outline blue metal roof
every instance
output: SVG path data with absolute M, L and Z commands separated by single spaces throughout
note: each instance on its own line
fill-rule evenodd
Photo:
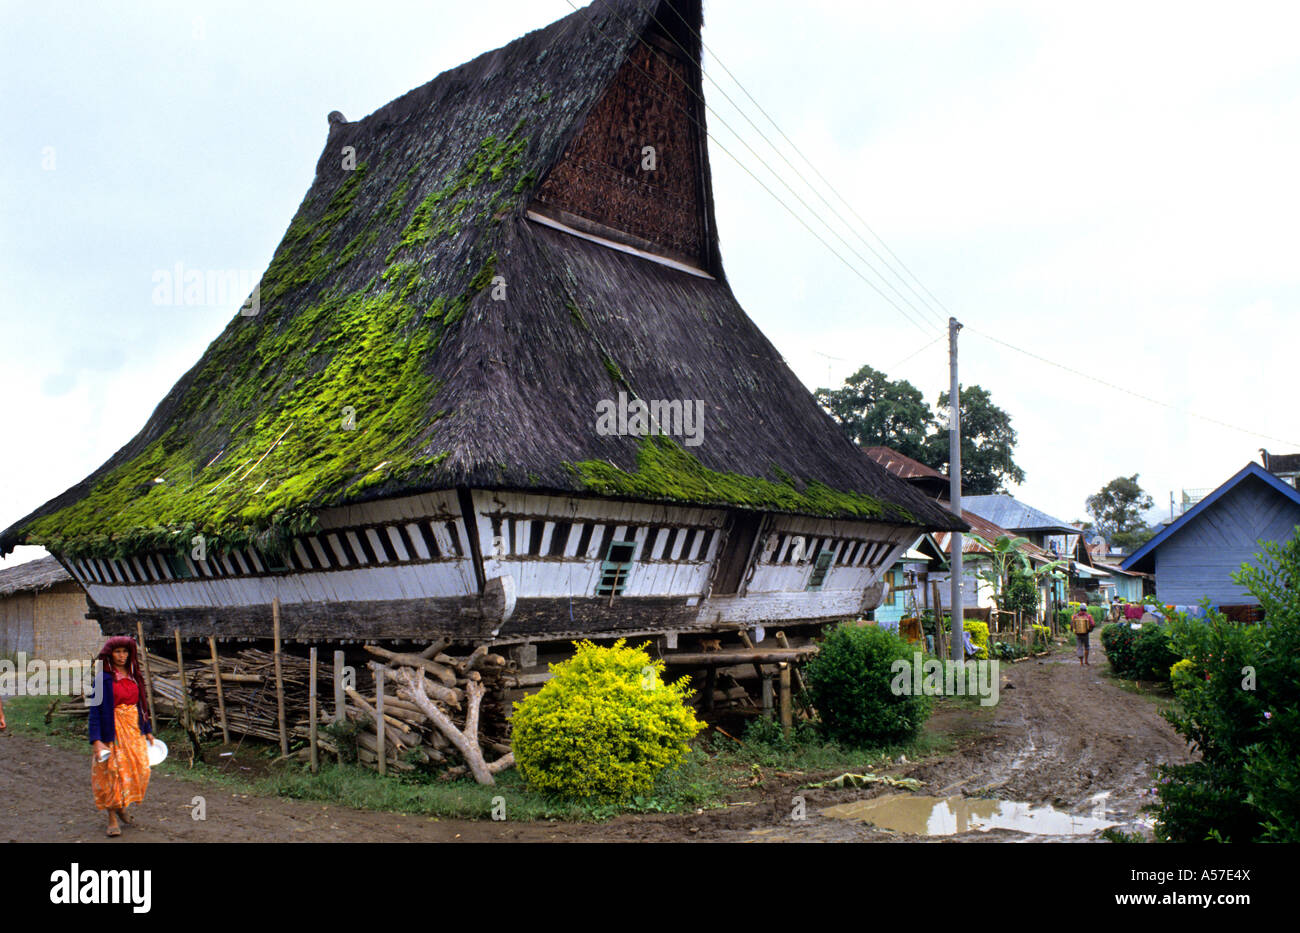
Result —
M 1049 515 L 1006 494 L 962 496 L 962 508 L 972 512 L 1002 528 L 1014 531 L 1037 531 L 1073 535 L 1081 534 L 1082 530 Z
M 1135 566 L 1141 561 L 1146 561 L 1155 550 L 1185 525 L 1193 521 L 1219 499 L 1249 477 L 1255 477 L 1300 506 L 1300 492 L 1254 462 L 1250 462 L 1240 471 L 1208 495 L 1124 560 L 1120 567 L 1124 570 L 1142 569 Z

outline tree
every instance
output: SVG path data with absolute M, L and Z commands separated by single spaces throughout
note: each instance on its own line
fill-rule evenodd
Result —
M 1035 619 L 1039 606 L 1039 588 L 1043 579 L 1049 576 L 1058 577 L 1057 570 L 1065 561 L 1054 561 L 1035 568 L 1021 548 L 1029 543 L 1027 538 L 1002 535 L 992 542 L 973 532 L 967 536 L 986 550 L 991 566 L 977 572 L 976 576 L 992 585 L 999 610 L 1016 613 L 1018 631 L 1022 612 L 1030 612 Z
M 926 456 L 926 435 L 934 419 L 921 391 L 906 380 L 891 381 L 886 374 L 869 366 L 865 366 L 848 378 L 841 389 L 817 389 L 816 399 L 841 426 L 850 440 L 861 446 L 887 446 L 906 456 L 923 461 Z
M 1023 483 L 1026 474 L 1011 458 L 1018 438 L 1008 414 L 993 403 L 987 391 L 977 386 L 959 387 L 962 475 L 963 492 L 969 496 L 1004 492 L 1008 482 Z M 946 472 L 949 465 L 950 440 L 947 427 L 938 427 L 926 440 L 926 457 L 919 458 L 931 466 Z M 947 411 L 950 403 L 950 393 L 944 392 L 939 396 L 938 408 L 941 413 Z
M 1099 492 L 1088 497 L 1086 501 L 1086 508 L 1093 519 L 1096 530 L 1116 546 L 1127 548 L 1139 546 L 1151 537 L 1142 516 L 1145 511 L 1153 507 L 1153 499 L 1143 491 L 1138 483 L 1138 473 L 1128 477 L 1117 477 L 1102 487 Z

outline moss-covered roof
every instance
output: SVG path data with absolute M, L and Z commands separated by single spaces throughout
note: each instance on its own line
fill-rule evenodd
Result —
M 269 541 L 311 526 L 314 513 L 325 507 L 460 485 L 550 490 L 847 516 L 871 515 L 938 528 L 954 526 L 955 518 L 857 454 L 746 316 L 717 268 L 715 280 L 696 277 L 537 225 L 525 216 L 529 201 L 649 23 L 672 12 L 626 0 L 604 0 L 435 78 L 356 123 L 333 123 L 314 180 L 261 281 L 257 315 L 236 315 L 156 409 L 142 431 L 90 477 L 0 533 L 0 554 L 20 543 L 40 543 L 60 553 L 121 552 L 182 540 L 199 529 L 219 542 Z M 622 390 L 650 399 L 701 399 L 705 405 L 704 444 L 690 450 L 595 431 L 594 405 Z M 683 2 L 687 17 L 699 23 L 698 3 Z M 498 275 L 506 300 L 489 295 Z

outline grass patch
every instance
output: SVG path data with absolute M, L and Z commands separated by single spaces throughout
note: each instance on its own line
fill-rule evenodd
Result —
M 466 778 L 448 781 L 427 773 L 391 774 L 383 777 L 366 767 L 323 760 L 319 773 L 313 776 L 303 763 L 277 761 L 279 748 L 249 739 L 238 744 L 238 754 L 215 762 L 187 762 L 188 739 L 180 729 L 165 725 L 157 732 L 173 752 L 156 773 L 183 780 L 217 785 L 233 793 L 294 799 L 353 808 L 452 819 L 492 819 L 494 807 L 512 821 L 558 820 L 572 822 L 600 822 L 627 813 L 688 813 L 722 807 L 770 781 L 886 769 L 905 755 L 910 762 L 946 752 L 954 743 L 950 736 L 927 731 L 908 743 L 860 749 L 845 748 L 822 739 L 813 726 L 801 721 L 787 738 L 776 723 L 756 719 L 739 741 L 716 731 L 700 736 L 680 768 L 660 775 L 652 791 L 621 805 L 554 798 L 529 790 L 515 769 L 501 773 L 495 786 L 481 786 Z M 86 754 L 88 746 L 82 721 L 56 717 L 48 725 L 44 719 L 53 697 L 12 697 L 4 705 L 11 732 L 36 736 L 55 746 Z

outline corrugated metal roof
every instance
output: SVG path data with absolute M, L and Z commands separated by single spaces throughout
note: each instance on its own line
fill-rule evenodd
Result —
M 962 503 L 964 507 L 1003 528 L 1018 532 L 1027 531 L 1039 531 L 1063 534 L 1081 534 L 1082 530 L 1032 507 L 1006 494 L 963 496 Z
M 1003 535 L 1017 537 L 1007 530 L 972 512 L 963 510 L 962 516 L 971 526 L 971 532 L 990 542 L 994 542 Z M 1031 560 L 1046 563 L 1055 559 L 1043 549 L 1027 541 L 1018 548 Z M 986 549 L 967 534 L 962 538 L 962 555 L 987 553 Z M 949 533 L 942 532 L 933 535 L 936 542 L 946 554 L 949 547 Z
M 906 456 L 886 446 L 866 446 L 861 448 L 864 454 L 893 474 L 901 478 L 930 477 L 947 480 L 946 475 L 916 460 Z

